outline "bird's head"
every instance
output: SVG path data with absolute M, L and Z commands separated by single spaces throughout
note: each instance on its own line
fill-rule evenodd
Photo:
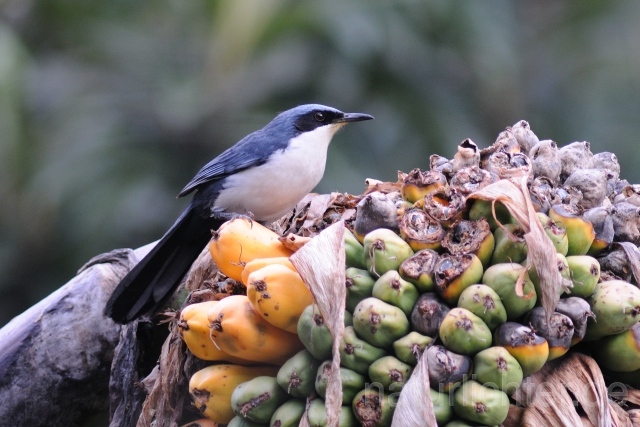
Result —
M 279 127 L 286 127 L 294 131 L 297 135 L 316 131 L 332 136 L 347 123 L 374 119 L 371 115 L 359 113 L 345 113 L 335 108 L 318 104 L 305 104 L 280 113 L 270 124 Z

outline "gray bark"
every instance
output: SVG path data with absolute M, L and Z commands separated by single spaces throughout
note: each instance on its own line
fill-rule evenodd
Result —
M 109 404 L 109 377 L 114 350 L 119 340 L 121 327 L 103 315 L 105 303 L 116 285 L 141 257 L 150 249 L 149 245 L 137 250 L 117 250 L 94 258 L 80 270 L 77 276 L 43 300 L 15 318 L 0 330 L 0 426 L 78 426 L 87 418 L 107 409 Z

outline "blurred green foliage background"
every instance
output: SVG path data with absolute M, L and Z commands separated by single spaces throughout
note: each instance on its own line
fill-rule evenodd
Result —
M 538 136 L 564 144 L 577 140 L 590 140 L 593 152 L 614 151 L 621 161 L 623 178 L 640 183 L 637 136 L 640 132 L 640 1 L 582 1 L 328 0 L 159 0 L 155 1 L 5 0 L 0 1 L 0 326 L 67 281 L 91 256 L 120 247 L 137 247 L 159 238 L 189 201 L 174 197 L 204 163 L 251 131 L 263 126 L 278 112 L 302 103 L 316 102 L 374 115 L 377 120 L 350 126 L 333 140 L 325 177 L 316 191 L 362 193 L 365 177 L 395 181 L 397 169 L 427 168 L 430 153 L 452 156 L 459 142 L 470 136 L 481 148 L 491 144 L 501 130 L 521 119 L 527 119 Z

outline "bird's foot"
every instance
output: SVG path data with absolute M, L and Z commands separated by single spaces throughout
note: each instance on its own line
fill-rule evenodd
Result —
M 229 221 L 235 219 L 241 219 L 239 218 L 245 219 L 252 224 L 255 218 L 252 212 L 247 211 L 247 212 L 243 214 L 239 213 L 231 212 L 215 212 L 212 214 L 212 218 L 221 220 L 225 221 Z

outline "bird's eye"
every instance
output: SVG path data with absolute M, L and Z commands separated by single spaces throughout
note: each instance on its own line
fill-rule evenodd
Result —
M 325 117 L 325 115 L 321 112 L 316 112 L 314 115 L 315 120 L 319 122 L 320 122 L 324 121 Z

